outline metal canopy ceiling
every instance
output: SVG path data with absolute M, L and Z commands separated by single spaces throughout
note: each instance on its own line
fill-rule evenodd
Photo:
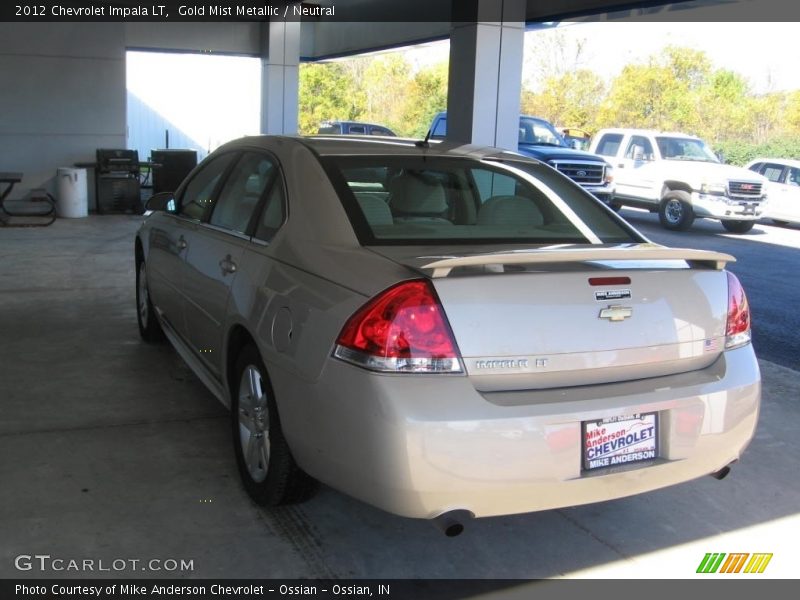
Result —
M 487 21 L 498 20 L 496 15 L 468 13 L 464 8 L 469 2 L 459 4 L 458 0 L 335 0 L 312 0 L 305 3 L 323 6 L 335 6 L 336 19 L 312 18 L 303 21 L 301 53 L 304 60 L 314 61 L 340 57 L 448 38 L 452 21 Z M 525 17 L 529 28 L 553 25 L 552 22 L 595 15 L 601 19 L 652 18 L 657 15 L 666 20 L 686 20 L 675 16 L 689 8 L 706 7 L 712 5 L 730 4 L 740 0 L 648 0 L 639 2 L 628 0 L 520 0 L 525 2 Z

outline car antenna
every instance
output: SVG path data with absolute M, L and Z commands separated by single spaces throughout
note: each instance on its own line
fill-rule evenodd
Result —
M 422 148 L 428 148 L 430 147 L 429 142 L 430 137 L 432 133 L 432 128 L 429 128 L 425 137 L 424 140 L 420 140 L 415 142 L 415 146 Z

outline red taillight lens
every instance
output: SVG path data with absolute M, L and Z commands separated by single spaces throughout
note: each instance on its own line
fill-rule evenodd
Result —
M 728 285 L 728 308 L 726 332 L 726 349 L 730 349 L 745 345 L 751 341 L 750 316 L 749 306 L 746 295 L 737 277 L 731 273 L 727 271 Z
M 414 280 L 401 283 L 386 290 L 365 304 L 348 320 L 338 338 L 334 356 L 373 370 L 393 372 L 461 372 L 461 365 L 456 345 L 439 300 L 429 282 L 425 280 Z

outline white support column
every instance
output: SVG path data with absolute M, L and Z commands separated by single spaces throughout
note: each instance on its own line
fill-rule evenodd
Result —
M 525 24 L 525 0 L 453 0 L 454 21 L 451 29 L 448 104 L 447 139 L 458 142 L 494 146 L 513 150 L 517 150 Z
M 263 24 L 262 48 L 261 115 L 261 134 L 296 134 L 298 129 L 298 95 L 299 75 L 300 21 L 276 21 Z

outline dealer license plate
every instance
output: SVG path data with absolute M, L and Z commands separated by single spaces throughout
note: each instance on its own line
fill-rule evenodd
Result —
M 583 456 L 583 467 L 585 471 L 652 460 L 658 456 L 658 426 L 657 413 L 651 412 L 584 422 L 582 424 Z

